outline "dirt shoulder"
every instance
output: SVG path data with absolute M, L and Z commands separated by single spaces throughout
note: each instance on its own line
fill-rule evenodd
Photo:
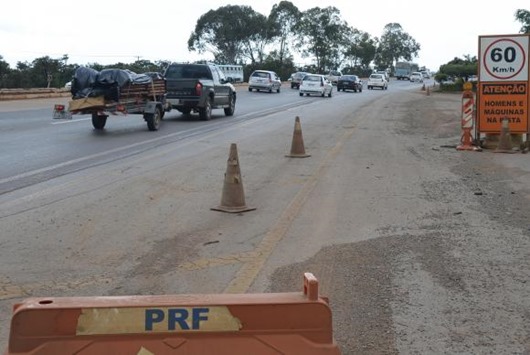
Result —
M 344 194 L 352 194 L 360 209 L 352 207 L 348 227 L 332 226 L 334 234 L 344 233 L 344 239 L 364 239 L 356 242 L 337 243 L 322 250 L 309 260 L 276 270 L 270 291 L 285 291 L 298 280 L 301 273 L 310 270 L 322 278 L 322 292 L 329 295 L 333 311 L 335 337 L 344 354 L 521 354 L 530 352 L 530 228 L 528 213 L 530 198 L 530 154 L 495 154 L 491 151 L 463 152 L 455 150 L 460 138 L 460 95 L 418 92 L 414 91 L 392 96 L 386 100 L 366 108 L 358 115 L 385 121 L 385 125 L 373 126 L 368 122 L 358 124 L 367 140 L 376 142 L 377 148 L 366 143 L 358 148 L 378 154 L 365 159 L 358 149 L 350 162 L 360 171 L 356 184 L 342 190 Z M 360 182 L 377 180 L 375 184 Z M 335 180 L 331 179 L 326 184 L 333 185 Z M 392 160 L 400 161 L 394 167 Z

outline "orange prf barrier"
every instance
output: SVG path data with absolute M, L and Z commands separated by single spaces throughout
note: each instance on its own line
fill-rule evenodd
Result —
M 189 295 L 82 297 L 30 298 L 14 306 L 7 355 L 20 354 L 77 354 L 81 355 L 102 354 L 130 354 L 139 355 L 162 354 L 271 355 L 276 354 L 341 355 L 332 335 L 332 315 L 327 299 L 318 295 L 318 280 L 310 273 L 304 273 L 304 292 L 293 293 L 241 294 Z

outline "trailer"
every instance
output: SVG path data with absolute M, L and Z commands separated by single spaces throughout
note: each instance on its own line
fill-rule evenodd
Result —
M 62 118 L 67 119 L 77 114 L 86 115 L 91 115 L 93 128 L 97 130 L 103 130 L 110 115 L 119 115 L 124 116 L 134 114 L 141 114 L 146 122 L 149 131 L 157 131 L 165 113 L 171 110 L 171 106 L 166 102 L 166 80 L 160 75 L 140 75 L 127 71 L 109 70 L 114 72 L 89 73 L 88 77 L 86 71 L 79 74 L 79 78 L 74 77 L 72 88 L 73 99 L 69 102 L 67 111 L 65 105 L 55 105 L 53 116 L 56 120 Z M 91 75 L 96 77 L 90 79 Z

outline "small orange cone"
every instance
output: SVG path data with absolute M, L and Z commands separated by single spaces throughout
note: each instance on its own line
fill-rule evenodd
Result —
M 231 143 L 230 150 L 224 181 L 224 183 L 220 205 L 210 209 L 212 210 L 233 213 L 237 213 L 255 210 L 256 208 L 246 206 L 241 174 L 239 164 L 239 162 L 236 143 Z
M 463 128 L 463 133 L 461 139 L 461 144 L 456 147 L 457 150 L 478 151 L 482 151 L 482 148 L 473 145 L 473 138 L 471 134 L 471 128 Z
M 509 120 L 507 119 L 503 119 L 502 122 L 501 130 L 499 138 L 499 142 L 496 149 L 493 151 L 496 153 L 515 153 L 513 150 L 511 137 L 509 129 Z
M 421 90 L 424 91 L 426 90 L 425 83 L 423 83 Z
M 309 157 L 312 155 L 306 153 L 305 151 L 303 139 L 301 127 L 300 120 L 299 116 L 296 116 L 292 142 L 290 154 L 285 157 L 302 158 Z

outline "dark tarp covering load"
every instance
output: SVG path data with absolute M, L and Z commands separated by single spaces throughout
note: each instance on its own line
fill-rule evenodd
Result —
M 106 100 L 113 100 L 118 101 L 120 91 L 130 85 L 147 84 L 154 82 L 152 73 L 141 74 L 137 74 L 129 70 L 115 69 L 105 69 L 99 72 L 93 69 L 84 67 L 79 67 L 74 73 L 71 90 L 73 99 L 88 97 L 104 96 Z

